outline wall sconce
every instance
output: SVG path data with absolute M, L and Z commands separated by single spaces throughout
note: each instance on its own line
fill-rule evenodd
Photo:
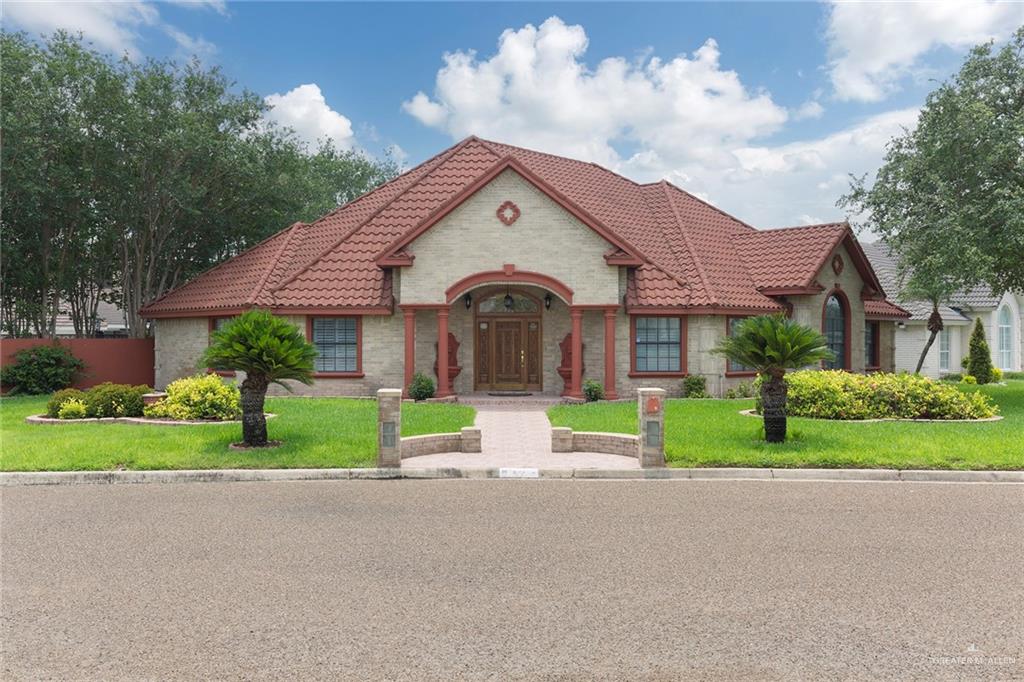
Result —
M 552 298 L 550 293 L 546 293 L 543 300 L 545 309 L 550 309 L 552 302 Z
M 897 328 L 902 330 L 906 328 L 906 323 L 900 320 L 897 324 Z
M 472 298 L 470 293 L 466 293 L 464 297 L 464 303 L 467 310 L 471 308 L 472 306 Z

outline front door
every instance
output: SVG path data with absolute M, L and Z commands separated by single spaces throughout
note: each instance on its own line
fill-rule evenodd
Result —
M 495 328 L 494 348 L 495 388 L 521 389 L 525 388 L 525 377 L 524 320 L 496 320 L 494 324 Z
M 474 381 L 476 390 L 517 390 L 542 391 L 541 328 L 541 309 L 539 301 L 516 292 L 510 307 L 505 299 L 506 291 L 500 291 L 493 297 L 479 301 L 475 318 L 475 341 L 474 346 L 475 366 Z

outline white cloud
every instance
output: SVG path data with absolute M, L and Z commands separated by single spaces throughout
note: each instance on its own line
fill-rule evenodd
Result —
M 164 0 L 174 4 L 190 9 L 211 9 L 219 14 L 223 16 L 228 16 L 227 4 L 225 0 Z
M 217 46 L 201 37 L 193 37 L 174 27 L 169 25 L 164 25 L 163 29 L 166 34 L 173 39 L 178 46 L 179 56 L 186 59 L 190 58 L 194 56 L 201 59 L 205 59 L 213 55 L 217 50 Z
M 656 151 L 662 162 L 701 159 L 707 163 L 725 162 L 719 150 L 774 132 L 787 120 L 787 113 L 766 93 L 745 88 L 736 72 L 720 69 L 718 44 L 710 38 L 690 56 L 680 55 L 666 61 L 645 55 L 634 61 L 619 57 L 604 59 L 592 71 L 582 60 L 589 40 L 580 25 L 570 26 L 553 16 L 538 27 L 531 25 L 501 33 L 497 54 L 482 60 L 472 51 L 448 53 L 437 76 L 434 99 L 420 91 L 402 106 L 421 122 L 460 138 L 472 133 L 594 161 L 613 167 L 621 162 L 615 145 L 632 145 Z
M 834 2 L 829 13 L 827 31 L 830 76 L 837 98 L 844 100 L 878 101 L 897 88 L 900 80 L 920 68 L 920 57 L 936 47 L 963 49 L 991 39 L 999 40 L 1007 37 L 1024 22 L 1024 3 L 984 0 L 973 2 L 936 1 L 932 2 Z
M 338 148 L 345 150 L 352 149 L 355 141 L 351 121 L 328 105 L 318 85 L 314 84 L 303 84 L 284 94 L 275 93 L 265 97 L 266 103 L 273 107 L 267 114 L 267 118 L 294 129 L 300 138 L 312 148 L 323 138 L 330 138 Z
M 794 120 L 818 119 L 824 114 L 825 108 L 818 102 L 814 100 L 808 100 L 797 109 L 793 115 Z
M 64 30 L 74 33 L 80 32 L 100 48 L 117 53 L 127 53 L 133 57 L 140 55 L 137 45 L 139 38 L 138 30 L 145 26 L 154 26 L 160 23 L 159 13 L 154 5 L 143 2 L 4 2 L 4 18 L 22 29 L 42 34 L 49 34 L 57 30 Z

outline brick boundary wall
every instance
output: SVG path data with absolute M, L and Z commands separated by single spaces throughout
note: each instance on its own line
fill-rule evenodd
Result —
M 473 427 L 465 427 L 458 433 L 429 434 L 401 438 L 401 459 L 432 454 L 455 452 L 474 453 L 481 453 L 481 432 L 479 428 Z
M 552 452 L 592 452 L 617 455 L 638 458 L 639 441 L 638 436 L 626 434 L 597 432 L 575 432 L 569 427 L 552 427 Z
M 5 365 L 14 362 L 14 355 L 22 349 L 45 345 L 59 345 L 65 347 L 76 357 L 82 360 L 86 366 L 74 382 L 73 387 L 83 389 L 105 382 L 154 386 L 154 338 L 103 338 L 93 339 L 65 338 L 54 340 L 44 338 L 20 339 L 4 339 L 0 340 L 0 364 Z

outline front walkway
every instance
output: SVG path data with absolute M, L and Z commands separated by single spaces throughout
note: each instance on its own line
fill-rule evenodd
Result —
M 474 406 L 477 410 L 475 425 L 481 429 L 482 453 L 443 453 L 402 459 L 402 467 L 409 468 L 457 467 L 462 468 L 486 468 L 519 467 L 530 468 L 639 469 L 639 459 L 603 453 L 552 453 L 551 448 L 551 427 L 546 414 L 546 408 L 559 402 L 558 398 L 534 397 L 493 398 L 486 396 L 469 396 L 461 402 Z

